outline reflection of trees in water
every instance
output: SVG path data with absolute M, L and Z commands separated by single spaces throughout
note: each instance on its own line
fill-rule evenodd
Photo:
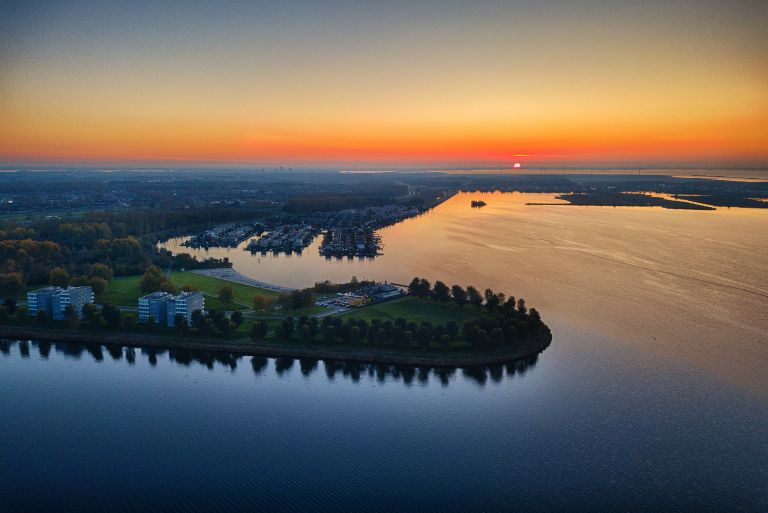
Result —
M 279 357 L 275 359 L 275 369 L 278 375 L 281 375 L 292 367 L 294 363 L 294 358 L 290 357 Z
M 39 353 L 42 358 L 48 358 L 52 347 L 51 343 L 46 341 L 42 341 L 38 343 L 38 349 Z
M 400 380 L 409 387 L 414 384 L 427 385 L 432 377 L 444 387 L 448 385 L 459 369 L 451 367 L 442 367 L 391 365 L 378 363 L 365 363 L 337 360 L 322 360 L 323 368 L 328 380 L 334 380 L 338 377 L 357 383 L 365 375 L 381 383 Z M 211 370 L 218 365 L 234 371 L 241 356 L 236 354 L 180 349 L 141 348 L 140 352 L 152 366 L 157 365 L 158 356 L 167 354 L 168 360 L 182 366 L 201 365 Z M 43 359 L 48 358 L 51 348 L 67 358 L 80 359 L 84 352 L 90 354 L 95 362 L 104 361 L 104 349 L 115 363 L 124 360 L 130 365 L 135 365 L 137 350 L 131 347 L 109 346 L 87 343 L 60 342 L 53 345 L 49 342 L 33 342 L 31 346 L 35 346 Z M 539 354 L 504 364 L 460 368 L 462 377 L 481 386 L 489 382 L 498 383 L 516 376 L 523 376 L 537 364 Z M 0 340 L 0 354 L 10 355 L 12 346 L 18 345 L 20 355 L 25 358 L 29 357 L 30 345 L 29 341 L 16 341 Z M 296 359 L 289 357 L 274 358 L 275 374 L 280 377 L 291 373 Z M 298 358 L 300 373 L 307 377 L 318 371 L 320 360 L 312 358 Z M 253 373 L 258 376 L 268 367 L 269 358 L 262 356 L 253 356 L 250 360 Z
M 258 375 L 267 367 L 268 363 L 268 358 L 261 356 L 256 355 L 251 358 L 251 362 L 254 373 Z
M 308 376 L 314 372 L 318 365 L 318 360 L 310 358 L 299 358 L 300 368 L 303 375 Z

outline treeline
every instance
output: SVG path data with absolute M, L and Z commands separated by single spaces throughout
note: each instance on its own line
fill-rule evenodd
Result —
M 0 298 L 17 297 L 27 286 L 47 284 L 54 269 L 63 269 L 69 276 L 90 278 L 94 274 L 93 267 L 97 265 L 107 266 L 110 275 L 117 276 L 141 274 L 154 264 L 165 268 L 169 266 L 188 269 L 232 266 L 227 259 L 208 259 L 200 261 L 186 253 L 174 255 L 155 246 L 156 239 L 150 235 L 169 229 L 181 228 L 185 225 L 229 220 L 234 214 L 228 208 L 207 208 L 175 211 L 121 212 L 99 212 L 87 214 L 80 218 L 40 219 L 23 225 L 13 222 L 0 223 Z M 245 216 L 241 209 L 236 209 L 240 216 Z
M 373 206 L 381 206 L 395 202 L 391 199 L 399 194 L 406 194 L 407 188 L 401 191 L 382 191 L 374 194 L 370 193 L 366 194 L 350 193 L 343 194 L 331 193 L 296 196 L 290 198 L 286 201 L 285 210 L 292 213 L 329 212 L 334 212 L 347 209 L 358 208 L 363 208 Z
M 525 340 L 534 332 L 549 332 L 549 328 L 543 322 L 536 308 L 527 309 L 525 299 L 494 292 L 488 287 L 482 294 L 474 285 L 464 288 L 459 285 L 448 286 L 443 282 L 438 280 L 432 286 L 427 279 L 414 277 L 408 287 L 408 294 L 420 298 L 429 298 L 442 303 L 452 302 L 462 309 L 467 304 L 479 311 L 483 311 L 485 315 L 463 323 L 461 330 L 462 335 L 473 347 L 480 348 L 505 344 L 512 344 L 519 340 Z
M 349 282 L 345 283 L 337 283 L 326 280 L 320 282 L 316 282 L 313 288 L 315 292 L 325 294 L 355 291 L 367 286 L 375 285 L 377 283 L 372 280 L 358 280 L 356 276 L 353 276 Z

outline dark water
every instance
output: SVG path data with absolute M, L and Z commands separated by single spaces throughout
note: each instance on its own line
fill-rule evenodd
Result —
M 323 260 L 312 247 L 301 256 L 254 256 L 240 249 L 210 251 L 215 256 L 230 256 L 239 272 L 267 282 L 303 287 L 321 279 L 375 278 L 402 282 L 416 275 L 499 290 L 525 298 L 541 312 L 554 333 L 553 344 L 533 363 L 440 375 L 426 369 L 390 369 L 319 364 L 271 360 L 256 373 L 249 359 L 196 360 L 187 354 L 136 354 L 134 362 L 97 348 L 51 348 L 13 344 L 0 357 L 0 511 L 435 511 L 768 511 L 768 210 L 720 209 L 711 212 L 526 205 L 543 195 L 460 194 L 426 215 L 383 229 L 384 255 L 374 260 Z M 481 210 L 468 207 L 475 196 L 489 203 Z
M 254 368 L 249 357 L 212 360 L 182 353 L 108 352 L 106 348 L 16 343 L 0 347 L 0 511 L 238 511 L 271 510 L 316 511 L 552 511 L 765 511 L 768 506 L 768 445 L 766 404 L 686 367 L 669 364 L 586 333 L 572 332 L 565 342 L 528 361 L 514 365 L 440 373 L 430 370 L 271 359 Z

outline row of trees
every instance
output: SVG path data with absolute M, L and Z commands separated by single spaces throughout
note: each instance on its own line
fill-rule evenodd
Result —
M 516 309 L 524 314 L 527 310 L 524 298 L 516 300 L 514 296 L 507 297 L 504 293 L 495 293 L 490 287 L 482 293 L 476 288 L 470 285 L 465 289 L 459 285 L 447 286 L 444 282 L 437 280 L 433 287 L 427 279 L 414 277 L 408 287 L 408 294 L 420 298 L 430 298 L 439 302 L 446 303 L 451 301 L 461 308 L 468 304 L 478 309 L 485 307 L 489 312 L 494 312 L 502 308 L 509 309 Z

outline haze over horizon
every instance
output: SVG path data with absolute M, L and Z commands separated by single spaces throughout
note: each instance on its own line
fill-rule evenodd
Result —
M 47 1 L 7 2 L 0 6 L 0 166 L 196 166 L 215 165 L 310 166 L 357 168 L 404 167 L 497 167 L 520 161 L 525 165 L 650 166 L 766 166 L 768 153 L 768 5 L 759 1 L 601 2 L 596 0 L 524 2 L 395 2 L 386 4 L 334 1 L 320 5 L 310 2 L 153 2 L 83 1 L 60 3 Z

